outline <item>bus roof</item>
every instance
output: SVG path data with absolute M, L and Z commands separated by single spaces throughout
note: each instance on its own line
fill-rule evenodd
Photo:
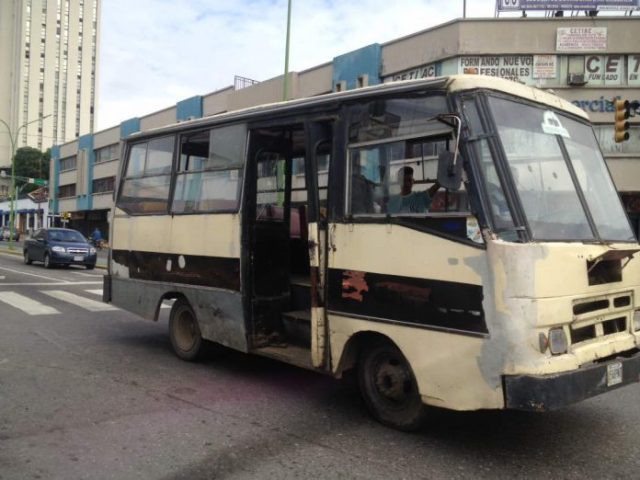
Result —
M 452 92 L 476 89 L 488 89 L 501 91 L 539 103 L 545 104 L 555 108 L 567 111 L 577 116 L 584 118 L 588 120 L 588 116 L 586 112 L 570 102 L 558 96 L 554 93 L 527 86 L 523 84 L 500 78 L 480 75 L 457 75 L 448 77 L 447 89 Z
M 224 123 L 236 120 L 243 120 L 247 117 L 268 113 L 283 113 L 292 109 L 296 110 L 300 108 L 317 106 L 322 104 L 368 97 L 377 93 L 386 94 L 397 92 L 401 93 L 413 90 L 421 86 L 427 89 L 438 89 L 456 92 L 481 89 L 503 92 L 565 111 L 588 120 L 588 115 L 581 109 L 551 92 L 544 91 L 505 79 L 480 75 L 453 75 L 428 79 L 399 81 L 386 83 L 347 91 L 330 93 L 306 98 L 259 105 L 168 125 L 131 134 L 127 139 L 135 140 L 151 135 L 170 132 L 177 129 L 192 129 L 211 124 Z

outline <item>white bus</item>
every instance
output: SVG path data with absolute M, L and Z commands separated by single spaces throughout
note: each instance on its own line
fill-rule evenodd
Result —
M 176 354 L 187 361 L 198 357 L 206 341 L 340 377 L 347 370 L 355 369 L 366 406 L 380 422 L 403 430 L 417 428 L 430 405 L 458 410 L 495 409 L 552 410 L 639 380 L 640 369 L 640 250 L 585 113 L 557 96 L 508 81 L 480 76 L 454 76 L 423 81 L 395 83 L 231 112 L 133 135 L 125 139 L 111 228 L 112 247 L 104 289 L 105 301 L 156 321 L 162 301 L 173 299 L 168 332 Z

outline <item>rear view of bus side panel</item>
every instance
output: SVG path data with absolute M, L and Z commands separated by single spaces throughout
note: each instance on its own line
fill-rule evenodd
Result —
M 237 212 L 243 168 L 246 127 L 242 124 L 228 126 L 204 127 L 196 131 L 176 134 L 160 134 L 154 138 L 133 139 L 128 146 L 119 184 L 112 224 L 112 251 L 110 262 L 111 302 L 148 319 L 157 319 L 162 300 L 175 299 L 170 316 L 170 334 L 173 344 L 176 336 L 175 324 L 185 324 L 185 315 L 190 316 L 192 326 L 182 332 L 183 336 L 193 330 L 193 342 L 208 339 L 242 351 L 247 350 L 240 286 L 240 216 Z M 182 319 L 175 323 L 177 314 Z
M 222 256 L 237 253 L 229 251 L 229 245 L 237 244 L 238 219 L 234 214 L 213 216 L 157 217 L 135 217 L 115 219 L 114 228 L 120 235 L 116 234 L 111 261 L 112 300 L 114 304 L 148 319 L 156 319 L 162 299 L 185 298 L 196 314 L 202 337 L 242 351 L 246 351 L 245 332 L 240 291 L 239 257 Z M 156 242 L 148 240 L 148 236 L 156 238 Z M 132 240 L 140 237 L 139 243 Z

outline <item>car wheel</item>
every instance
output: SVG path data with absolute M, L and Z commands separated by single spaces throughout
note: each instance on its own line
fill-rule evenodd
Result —
M 169 320 L 169 334 L 172 346 L 174 351 L 178 357 L 184 360 L 191 361 L 196 360 L 201 353 L 203 342 L 200 329 L 194 312 L 189 303 L 184 299 L 177 299 L 172 307 Z
M 412 431 L 418 429 L 424 421 L 426 407 L 422 402 L 415 377 L 408 362 L 398 348 L 389 342 L 378 342 L 366 348 L 362 353 L 358 363 L 358 380 L 361 394 L 370 413 L 379 421 L 384 424 L 403 431 Z
M 91 270 L 95 268 L 95 265 L 93 264 L 86 264 L 85 267 L 87 270 Z
M 43 260 L 44 266 L 44 267 L 48 269 L 52 268 L 53 265 L 51 263 L 49 254 L 45 253 Z
M 27 265 L 31 265 L 32 263 L 32 261 L 29 255 L 28 250 L 24 250 L 24 263 Z

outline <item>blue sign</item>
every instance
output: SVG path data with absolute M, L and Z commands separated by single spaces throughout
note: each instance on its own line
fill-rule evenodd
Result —
M 502 11 L 525 10 L 636 10 L 640 9 L 640 0 L 571 0 L 565 1 L 531 0 L 497 0 L 498 10 Z

